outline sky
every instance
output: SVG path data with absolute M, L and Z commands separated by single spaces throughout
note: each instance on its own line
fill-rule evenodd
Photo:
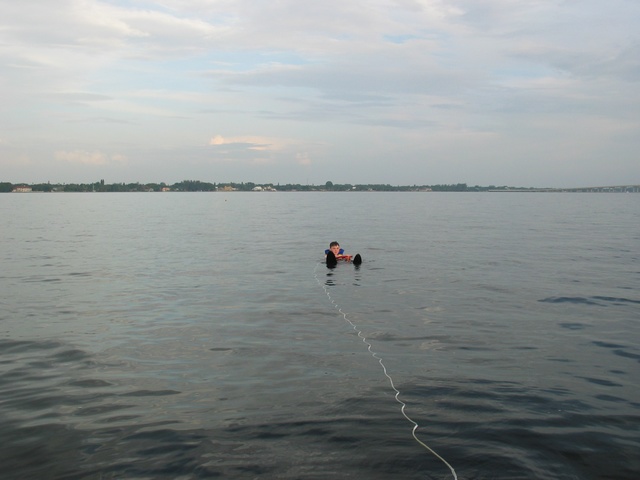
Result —
M 634 0 L 229 0 L 0 0 L 0 183 L 167 182 L 185 181 L 315 184 L 334 183 L 410 185 L 465 183 L 473 186 L 572 187 L 640 184 L 640 1 Z

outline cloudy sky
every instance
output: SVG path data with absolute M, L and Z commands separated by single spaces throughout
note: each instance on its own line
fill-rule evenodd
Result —
M 211 182 L 300 183 L 388 183 L 396 185 L 462 183 L 471 185 L 572 186 L 640 184 L 640 0 L 159 0 L 0 0 L 0 181 L 19 182 L 177 182 L 188 178 Z

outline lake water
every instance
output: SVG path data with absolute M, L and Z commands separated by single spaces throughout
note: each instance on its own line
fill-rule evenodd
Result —
M 435 193 L 291 193 L 97 194 L 0 194 L 0 292 L 0 479 L 450 479 L 640 479 L 640 194 Z M 338 240 L 348 253 L 360 252 L 365 262 L 359 267 L 344 263 L 329 271 L 322 263 L 323 251 L 331 240 Z

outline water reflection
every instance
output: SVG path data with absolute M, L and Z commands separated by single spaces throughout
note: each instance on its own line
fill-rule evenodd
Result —
M 327 278 L 324 284 L 326 286 L 337 286 L 337 280 L 333 278 L 336 274 L 335 267 L 327 267 L 330 269 L 326 274 Z M 360 265 L 354 266 L 353 267 L 355 272 L 354 279 L 352 285 L 357 286 L 361 286 L 361 282 L 363 277 L 363 272 L 360 271 Z
M 336 284 L 334 280 L 334 279 L 330 278 L 335 274 L 333 273 L 335 272 L 331 271 L 327 273 L 327 279 L 325 282 L 325 286 L 335 286 Z M 329 266 L 328 268 L 330 268 Z

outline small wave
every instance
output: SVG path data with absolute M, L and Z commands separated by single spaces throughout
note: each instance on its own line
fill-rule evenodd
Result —
M 592 343 L 597 346 L 605 348 L 611 349 L 614 354 L 618 356 L 631 359 L 640 362 L 640 354 L 631 353 L 626 350 L 630 347 L 623 345 L 619 344 L 600 341 L 593 341 Z
M 410 341 L 433 340 L 437 338 L 434 336 L 403 336 L 397 335 L 387 332 L 374 332 L 368 335 L 369 340 L 370 339 L 383 342 L 400 341 Z
M 176 395 L 182 393 L 175 390 L 136 390 L 136 391 L 124 394 L 122 396 L 138 397 L 161 396 Z
M 571 330 L 581 330 L 585 328 L 585 325 L 580 323 L 562 323 L 559 325 L 563 328 Z
M 56 354 L 52 357 L 57 361 L 63 363 L 72 362 L 89 359 L 90 355 L 83 351 L 78 349 L 69 349 Z
M 597 378 L 589 377 L 580 377 L 582 378 L 590 383 L 592 383 L 598 385 L 612 387 L 621 387 L 622 385 L 611 381 L 609 380 Z
M 595 398 L 608 402 L 622 403 L 626 403 L 628 401 L 623 398 L 622 398 L 615 396 L 605 394 L 601 394 L 599 395 L 595 395 Z
M 603 305 L 599 303 L 589 299 L 590 298 L 578 297 L 550 297 L 539 300 L 539 302 L 548 303 L 570 303 L 575 304 L 596 305 Z
M 34 276 L 30 277 L 23 278 L 23 282 L 28 283 L 42 283 L 59 282 L 63 280 L 59 278 L 44 278 L 40 276 Z
M 589 305 L 606 306 L 609 304 L 619 305 L 630 304 L 640 304 L 640 300 L 635 300 L 626 298 L 618 297 L 599 296 L 582 297 L 577 297 L 559 296 L 549 297 L 539 300 L 539 302 L 548 303 L 565 303 Z
M 632 303 L 633 304 L 640 304 L 640 300 L 635 300 L 624 298 L 615 297 L 599 296 L 593 296 L 594 299 L 603 301 L 616 304 Z
M 600 341 L 593 341 L 592 343 L 597 346 L 603 347 L 606 348 L 624 348 L 624 346 L 619 344 L 612 343 Z
M 20 353 L 35 350 L 49 350 L 58 348 L 62 346 L 61 343 L 53 341 L 27 341 L 5 340 L 0 340 L 0 350 L 3 354 L 12 353 Z
M 76 417 L 101 417 L 105 414 L 129 408 L 134 407 L 134 405 L 117 405 L 110 404 L 106 405 L 101 405 L 85 407 L 81 407 L 75 411 L 71 414 Z
M 70 382 L 69 385 L 74 386 L 85 388 L 99 388 L 112 386 L 113 384 L 109 382 L 101 380 L 95 379 L 89 379 L 85 380 L 81 380 Z
M 640 355 L 627 352 L 623 350 L 614 350 L 614 354 L 618 355 L 619 356 L 636 360 L 640 363 Z
M 77 277 L 87 277 L 92 275 L 92 273 L 90 272 L 71 272 L 67 274 L 68 276 Z

